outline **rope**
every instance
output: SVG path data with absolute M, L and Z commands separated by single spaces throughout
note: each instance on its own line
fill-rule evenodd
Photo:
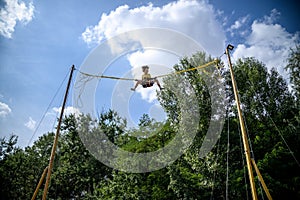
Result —
M 213 176 L 212 189 L 211 193 L 210 200 L 213 200 L 214 198 L 214 190 L 215 186 L 216 172 L 217 165 L 219 158 L 219 152 L 220 144 L 220 140 L 218 140 L 217 150 L 216 155 L 217 155 L 216 158 L 216 165 L 214 169 Z
M 244 112 L 242 112 L 242 119 L 244 122 L 246 130 L 247 137 L 249 145 L 250 150 L 251 158 L 255 160 L 254 153 L 251 140 L 249 133 L 249 130 L 247 125 L 246 118 L 244 114 Z M 259 187 L 261 191 L 263 191 L 262 189 L 261 182 L 259 179 Z M 263 192 L 261 192 L 262 198 L 264 200 L 264 197 Z M 239 99 L 241 99 L 240 93 L 239 95 L 238 93 Z M 238 86 L 236 86 L 237 88 L 238 91 Z M 248 195 L 247 198 L 248 200 Z
M 295 156 L 293 152 L 290 148 L 288 144 L 283 136 L 282 132 L 281 132 L 271 117 L 269 113 L 268 115 L 268 111 L 267 114 L 271 120 L 271 121 L 278 132 L 280 136 L 284 142 L 284 143 L 288 149 L 290 154 L 291 154 L 298 166 L 300 167 L 300 163 L 299 162 Z
M 228 200 L 229 198 L 229 162 L 230 144 L 230 119 L 229 114 L 230 110 L 230 106 L 227 105 L 226 108 L 227 126 L 227 143 L 226 160 L 226 188 L 225 199 Z M 229 80 L 226 80 L 226 86 L 227 84 L 226 91 L 226 97 L 227 99 L 230 98 L 229 85 Z M 221 54 L 220 58 L 222 56 Z
M 55 99 L 62 87 L 69 74 L 69 70 L 68 72 L 65 76 L 63 80 L 59 86 L 53 97 L 50 102 L 48 106 L 43 114 L 43 115 L 38 124 L 36 128 L 33 133 L 33 134 L 28 143 L 27 146 L 29 146 L 37 132 L 40 127 L 40 126 L 42 122 L 46 116 L 48 111 L 53 103 Z M 55 121 L 54 122 L 55 124 Z
M 220 63 L 219 62 L 218 58 L 217 60 L 214 60 L 203 65 L 202 65 L 195 67 L 191 68 L 178 71 L 171 73 L 158 76 L 156 77 L 159 78 L 167 76 L 174 74 L 180 74 L 185 72 L 192 71 L 197 69 L 201 69 L 209 66 L 215 63 L 216 64 Z
M 288 150 L 291 155 L 299 167 L 300 167 L 300 163 L 299 162 L 295 156 L 293 151 L 291 149 L 283 136 L 282 132 L 280 130 L 276 124 L 275 123 L 271 116 L 268 112 L 269 111 L 265 110 L 267 115 L 267 117 L 269 117 L 273 125 L 279 134 L 284 143 Z M 252 92 L 253 90 L 257 96 L 259 96 L 256 91 L 253 88 L 254 88 L 254 84 L 250 79 L 249 82 L 253 87 L 251 88 Z M 258 99 L 258 101 L 263 108 L 264 106 L 260 97 Z
M 245 187 L 246 195 L 246 199 L 249 200 L 248 191 L 247 177 L 246 174 L 245 162 L 244 158 L 245 158 L 243 150 L 242 137 L 242 135 L 240 129 L 241 128 L 239 123 L 237 121 L 238 127 L 238 128 L 240 139 L 240 152 L 242 157 L 242 161 L 244 176 Z
M 180 74 L 185 72 L 192 71 L 197 69 L 201 69 L 209 66 L 213 64 L 217 64 L 216 65 L 219 63 L 219 59 L 217 59 L 202 65 L 195 67 L 178 71 L 162 75 L 156 76 L 156 78 L 160 78 L 175 74 Z M 110 76 L 102 75 L 95 75 L 83 72 L 79 70 L 78 70 L 82 75 L 95 78 L 104 78 L 118 80 L 136 81 L 138 79 L 130 78 L 126 78 Z
M 228 122 L 227 127 L 227 150 L 226 154 L 227 152 L 226 163 L 226 200 L 230 199 L 229 198 L 229 194 L 228 190 L 229 186 L 229 159 L 230 143 L 230 124 L 229 124 L 230 122 L 228 112 L 228 106 L 227 109 L 227 124 Z
M 254 152 L 253 149 L 250 135 L 249 134 L 249 130 L 247 125 L 246 118 L 244 115 L 244 113 L 242 113 L 245 126 L 248 139 L 249 143 L 250 150 L 251 156 L 252 159 L 255 160 Z M 261 192 L 262 200 L 264 200 L 264 195 L 262 187 L 262 184 L 260 179 L 258 176 L 259 187 Z M 241 98 L 240 95 L 239 98 Z
M 101 75 L 94 75 L 79 71 L 79 73 L 80 73 L 86 76 L 96 78 L 105 78 L 119 80 L 128 80 L 130 81 L 135 80 L 137 79 L 129 78 L 124 78 L 111 76 Z

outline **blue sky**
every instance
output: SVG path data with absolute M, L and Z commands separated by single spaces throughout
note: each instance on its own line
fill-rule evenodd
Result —
M 177 1 L 163 0 L 143 1 L 67 0 L 38 1 L 34 0 L 1 0 L 0 5 L 0 127 L 0 137 L 7 137 L 13 133 L 19 136 L 19 146 L 28 145 L 31 138 L 56 91 L 68 73 L 72 64 L 79 68 L 94 48 L 100 43 L 118 34 L 138 28 L 155 27 L 172 29 L 185 34 L 201 44 L 207 52 L 213 56 L 220 56 L 228 43 L 232 43 L 236 47 L 232 56 L 234 61 L 239 58 L 253 56 L 265 63 L 268 68 L 276 67 L 281 74 L 287 78 L 287 73 L 283 70 L 289 50 L 299 43 L 300 15 L 298 11 L 299 3 L 295 0 L 284 1 L 280 0 L 249 1 L 221 0 L 200 1 L 192 0 L 181 0 Z M 137 70 L 139 65 L 156 60 L 156 65 L 167 66 L 177 62 L 175 58 L 169 60 L 163 52 L 138 51 L 119 57 L 105 72 L 109 75 L 115 75 L 119 76 L 132 69 Z M 143 113 L 150 112 L 160 120 L 159 116 L 163 115 L 157 105 L 154 90 L 139 90 L 134 94 L 128 89 L 131 96 L 127 107 L 134 121 Z M 48 131 L 52 131 L 65 89 L 65 83 L 48 110 L 39 128 L 34 135 L 33 139 Z M 100 111 L 103 107 L 110 108 L 112 90 L 120 83 L 104 79 L 97 91 L 95 108 Z M 70 112 L 73 104 L 70 96 L 67 112 Z M 121 70 L 116 67 L 121 65 L 125 67 Z M 137 71 L 133 76 L 141 72 Z

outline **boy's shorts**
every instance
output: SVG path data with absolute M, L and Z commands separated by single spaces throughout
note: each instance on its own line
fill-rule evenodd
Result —
M 143 88 L 152 87 L 154 84 L 154 79 L 150 79 L 152 80 L 143 81 L 142 84 Z

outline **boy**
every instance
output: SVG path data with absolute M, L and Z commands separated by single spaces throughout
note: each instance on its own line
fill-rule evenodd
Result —
M 149 72 L 149 66 L 145 65 L 146 66 L 142 66 L 142 70 L 144 73 L 142 76 L 142 80 L 136 80 L 137 82 L 134 88 L 131 88 L 132 91 L 136 91 L 135 90 L 138 86 L 140 83 L 143 87 L 144 88 L 151 87 L 155 84 L 153 83 L 157 83 L 157 84 L 161 91 L 162 88 L 159 82 L 156 78 L 151 78 L 151 75 L 147 72 Z

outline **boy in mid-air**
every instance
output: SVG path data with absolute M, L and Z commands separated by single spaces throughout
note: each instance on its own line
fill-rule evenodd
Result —
M 155 78 L 151 78 L 151 75 L 147 72 L 149 72 L 149 66 L 145 65 L 146 66 L 142 66 L 142 70 L 144 73 L 142 76 L 142 80 L 135 80 L 138 82 L 136 83 L 134 88 L 131 88 L 132 91 L 136 91 L 135 90 L 138 86 L 140 83 L 143 87 L 144 88 L 151 87 L 155 84 L 153 83 L 157 83 L 157 84 L 161 91 L 162 88 L 159 82 L 156 78 L 155 76 Z

